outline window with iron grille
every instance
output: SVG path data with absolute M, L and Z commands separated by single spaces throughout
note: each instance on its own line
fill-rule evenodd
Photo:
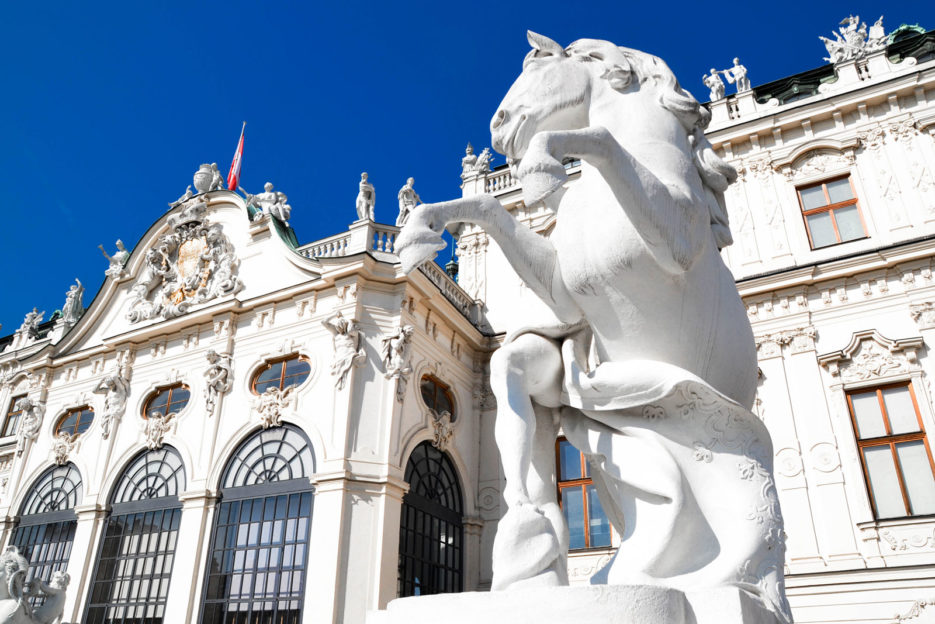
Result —
M 166 446 L 139 454 L 124 470 L 111 496 L 111 513 L 107 519 L 90 587 L 83 624 L 162 624 L 164 616 L 177 541 L 181 511 L 178 495 L 185 487 L 185 475 L 182 460 L 174 448 Z
M 31 563 L 25 580 L 36 578 L 48 582 L 53 572 L 66 570 L 77 525 L 77 517 L 73 508 L 82 500 L 82 484 L 79 472 L 73 464 L 69 463 L 62 466 L 56 466 L 43 473 L 30 488 L 21 507 L 19 520 L 10 541 Z M 43 597 L 33 598 L 33 606 L 37 607 L 45 601 Z
M 314 472 L 314 457 L 308 439 L 300 429 L 289 424 L 256 432 L 237 449 L 225 468 L 221 485 L 221 499 L 216 512 L 207 567 L 201 618 L 201 624 L 255 623 L 299 624 L 302 620 L 313 497 L 309 478 Z
M 577 550 L 611 546 L 611 525 L 603 510 L 590 474 L 590 467 L 584 455 L 563 438 L 556 442 L 556 463 L 558 467 L 558 492 L 560 504 L 569 530 L 569 550 Z
M 252 382 L 253 392 L 258 395 L 263 393 L 270 388 L 278 388 L 283 390 L 290 386 L 297 386 L 306 380 L 310 373 L 310 365 L 305 358 L 297 354 L 293 354 L 284 358 L 269 361 L 256 373 Z
M 849 177 L 841 178 L 798 188 L 797 191 L 812 250 L 867 237 L 866 230 L 851 181 Z
M 406 466 L 405 479 L 410 485 L 409 491 L 404 495 L 400 523 L 398 577 L 398 593 L 400 597 L 463 591 L 463 502 L 460 484 L 454 465 L 447 455 L 425 441 L 415 448 Z
M 168 414 L 176 414 L 182 410 L 188 403 L 190 398 L 190 391 L 188 387 L 180 383 L 167 387 L 157 388 L 147 400 L 144 407 L 142 415 L 143 418 L 148 418 L 154 413 L 164 417 Z
M 923 425 L 914 388 L 910 381 L 878 387 L 847 391 L 847 399 L 870 498 L 877 519 L 935 514 L 935 469 Z
M 15 435 L 17 431 L 20 420 L 22 416 L 22 410 L 19 405 L 19 401 L 27 396 L 25 394 L 11 398 L 4 421 L 2 430 L 0 437 L 5 437 Z

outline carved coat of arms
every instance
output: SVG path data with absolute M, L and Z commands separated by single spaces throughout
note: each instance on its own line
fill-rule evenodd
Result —
M 223 233 L 220 224 L 212 224 L 205 217 L 207 205 L 201 198 L 194 198 L 181 205 L 180 213 L 169 218 L 169 231 L 162 235 L 146 254 L 144 265 L 133 291 L 127 317 L 131 323 L 159 317 L 169 319 L 185 314 L 192 305 L 237 292 L 244 287 L 237 275 L 239 264 L 233 245 Z

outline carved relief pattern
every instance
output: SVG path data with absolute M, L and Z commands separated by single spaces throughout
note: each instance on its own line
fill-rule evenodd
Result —
M 750 263 L 760 261 L 760 256 L 756 238 L 754 221 L 743 191 L 740 181 L 728 187 L 726 205 L 732 208 L 730 218 L 739 239 L 742 263 Z
M 31 442 L 36 440 L 41 426 L 45 411 L 45 405 L 42 401 L 37 401 L 28 396 L 18 400 L 16 408 L 22 411 L 22 416 L 16 444 L 16 455 L 19 456 L 24 452 L 27 441 Z
M 175 426 L 175 413 L 161 414 L 163 413 L 154 413 L 144 421 L 144 432 L 147 448 L 154 450 L 162 448 L 165 436 Z
M 61 466 L 68 462 L 69 455 L 76 445 L 79 435 L 72 435 L 65 431 L 61 431 L 53 438 L 52 447 L 52 453 L 54 462 L 58 465 Z
M 750 161 L 750 170 L 759 182 L 759 188 L 763 205 L 768 218 L 769 228 L 771 233 L 773 257 L 786 255 L 789 249 L 788 238 L 785 228 L 784 219 L 773 180 L 773 169 L 768 157 Z
M 444 411 L 440 414 L 432 414 L 432 420 L 433 434 L 432 445 L 441 451 L 446 451 L 451 443 L 454 433 L 454 429 L 449 412 Z
M 890 216 L 892 229 L 895 229 L 909 225 L 907 212 L 900 197 L 901 192 L 884 148 L 885 142 L 885 132 L 883 127 L 878 125 L 857 133 L 861 145 L 872 154 L 879 194 L 887 204 L 887 212 Z
M 923 303 L 910 305 L 910 314 L 913 320 L 918 324 L 921 329 L 930 329 L 935 328 L 935 302 L 929 301 Z
M 264 429 L 281 425 L 283 414 L 291 398 L 296 386 L 289 386 L 285 390 L 281 390 L 277 387 L 270 387 L 264 393 L 254 400 L 254 409 L 257 413 L 261 424 Z
M 862 381 L 882 376 L 909 372 L 917 363 L 916 350 L 923 344 L 921 337 L 896 341 L 887 339 L 875 331 L 856 332 L 845 350 L 819 356 L 819 363 L 826 368 L 833 377 L 839 377 L 843 382 Z
M 758 352 L 758 357 L 762 359 L 780 356 L 782 347 L 791 345 L 793 354 L 814 349 L 814 340 L 816 336 L 816 330 L 814 326 L 798 328 L 754 336 Z

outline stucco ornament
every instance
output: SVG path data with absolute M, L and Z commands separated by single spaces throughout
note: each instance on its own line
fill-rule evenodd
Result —
M 287 224 L 291 214 L 291 206 L 286 203 L 288 199 L 286 195 L 280 191 L 274 191 L 272 182 L 266 182 L 264 186 L 264 191 L 255 195 L 249 193 L 241 187 L 240 189 L 246 196 L 245 200 L 248 205 L 253 205 L 261 210 L 257 214 L 255 219 L 267 214 Z
M 722 194 L 737 173 L 714 153 L 703 132 L 711 116 L 677 81 L 662 59 L 604 41 L 583 39 L 565 48 L 544 36 L 529 33 L 530 50 L 520 74 L 491 120 L 492 144 L 511 161 L 528 206 L 543 202 L 556 212 L 556 223 L 549 239 L 533 233 L 487 194 L 419 207 L 397 238 L 396 248 L 404 271 L 411 272 L 445 246 L 440 236 L 446 225 L 467 222 L 482 226 L 527 286 L 549 307 L 554 318 L 511 332 L 491 360 L 491 385 L 498 404 L 495 433 L 503 464 L 507 513 L 499 522 L 493 553 L 493 589 L 565 585 L 568 532 L 553 487 L 555 420 L 559 420 L 569 440 L 588 457 L 602 507 L 623 540 L 613 559 L 591 579 L 596 584 L 657 585 L 680 591 L 744 588 L 781 622 L 792 621 L 784 590 L 782 520 L 772 474 L 772 449 L 767 428 L 751 411 L 758 379 L 755 346 L 747 314 L 718 250 L 732 242 Z M 580 181 L 567 189 L 564 158 L 582 159 Z
M 123 277 L 126 273 L 124 267 L 128 259 L 130 254 L 120 239 L 116 241 L 117 251 L 111 256 L 104 248 L 102 244 L 98 246 L 104 256 L 109 261 L 109 266 L 105 271 L 105 275 L 117 279 Z
M 60 431 L 53 437 L 52 448 L 53 459 L 57 465 L 61 466 L 67 463 L 70 454 L 76 445 L 79 434 L 70 434 L 66 431 Z
M 354 367 L 362 366 L 366 360 L 366 353 L 360 346 L 360 334 L 357 321 L 352 318 L 347 320 L 340 311 L 321 322 L 332 333 L 334 353 L 331 368 L 331 374 L 336 377 L 335 384 L 337 389 L 343 389 L 350 371 Z
M 209 415 L 213 414 L 219 397 L 231 390 L 233 384 L 232 359 L 230 353 L 218 353 L 212 349 L 205 354 L 210 366 L 204 371 L 205 385 L 204 393 L 206 411 Z
M 837 32 L 833 32 L 834 40 L 819 35 L 820 40 L 824 43 L 829 56 L 823 59 L 836 64 L 843 62 L 862 58 L 872 53 L 884 50 L 887 43 L 887 37 L 882 23 L 883 15 L 871 26 L 868 33 L 867 23 L 860 23 L 860 17 L 851 15 L 841 21 Z
M 269 388 L 254 401 L 254 408 L 258 415 L 261 424 L 264 429 L 281 425 L 282 421 L 282 416 L 291 398 L 296 386 L 290 386 L 284 389 L 279 388 L 274 386 Z
M 58 624 L 64 611 L 65 593 L 71 577 L 66 573 L 61 571 L 53 573 L 50 584 L 37 579 L 26 582 L 26 575 L 29 565 L 28 560 L 20 554 L 17 546 L 8 546 L 0 556 L 0 624 Z M 28 598 L 42 596 L 46 599 L 42 605 L 34 609 Z
M 205 216 L 207 205 L 197 197 L 178 207 L 178 213 L 168 218 L 169 230 L 161 236 L 147 252 L 141 273 L 132 290 L 127 319 L 132 323 L 159 317 L 169 319 L 184 315 L 191 306 L 224 296 L 234 294 L 243 288 L 243 283 L 237 276 L 239 262 L 233 246 L 223 232 L 220 224 L 211 224 Z
M 413 188 L 414 182 L 414 178 L 410 177 L 398 193 L 399 211 L 396 221 L 396 226 L 401 226 L 405 224 L 408 219 L 410 214 L 422 200 Z
M 105 374 L 93 391 L 96 394 L 104 395 L 104 409 L 100 417 L 102 439 L 107 440 L 114 425 L 119 422 L 125 411 L 130 391 L 130 385 L 123 366 L 118 365 L 110 372 Z
M 165 436 L 175 427 L 176 421 L 176 413 L 172 412 L 166 414 L 154 411 L 148 418 L 144 419 L 143 428 L 143 432 L 145 436 L 147 449 L 155 450 L 163 447 Z
M 444 452 L 448 449 L 454 434 L 454 427 L 451 421 L 451 415 L 448 411 L 444 411 L 440 414 L 432 413 L 433 438 L 431 442 L 434 447 Z
M 373 185 L 368 182 L 368 174 L 363 171 L 359 185 L 359 192 L 356 201 L 356 207 L 358 220 L 368 219 L 374 221 L 375 191 Z
M 410 325 L 401 325 L 391 334 L 382 339 L 382 354 L 386 379 L 396 379 L 396 397 L 399 402 L 403 401 L 408 380 L 412 372 L 410 360 L 411 356 L 411 339 L 415 329 Z
M 16 453 L 19 457 L 24 452 L 27 441 L 35 441 L 38 435 L 42 422 L 45 411 L 45 404 L 28 396 L 18 399 L 16 409 L 20 410 L 22 414 L 20 426 L 17 436 L 16 449 Z

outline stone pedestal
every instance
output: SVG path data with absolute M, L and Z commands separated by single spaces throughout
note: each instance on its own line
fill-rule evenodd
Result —
M 489 592 L 472 592 L 403 598 L 390 602 L 386 610 L 368 613 L 367 624 L 514 624 L 520 622 L 534 622 L 538 624 L 575 624 L 586 622 L 609 624 L 784 624 L 759 599 L 737 588 L 725 587 L 685 592 L 670 588 L 642 585 L 591 585 L 575 587 L 555 587 Z

